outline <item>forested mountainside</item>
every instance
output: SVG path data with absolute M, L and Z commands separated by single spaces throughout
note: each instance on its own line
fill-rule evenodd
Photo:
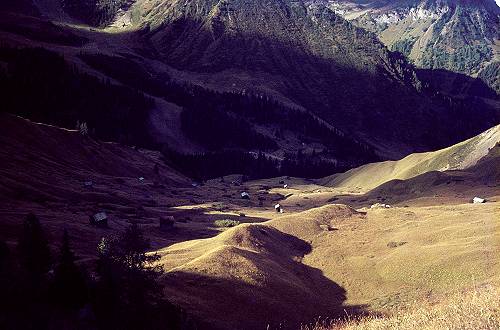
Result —
M 498 93 L 500 92 L 498 81 L 500 18 L 500 8 L 496 5 L 494 0 L 479 0 L 475 1 L 457 0 L 421 0 L 391 1 L 382 0 L 368 1 L 344 0 L 318 0 L 330 6 L 328 7 L 357 25 L 375 33 L 391 50 L 401 52 L 410 59 L 418 66 L 427 69 L 444 69 L 456 72 L 479 77 Z
M 158 149 L 169 148 L 182 130 L 182 141 L 198 146 L 197 152 L 224 152 L 233 148 L 245 152 L 263 152 L 274 160 L 297 159 L 308 154 L 325 168 L 343 169 L 383 158 L 398 158 L 410 152 L 436 149 L 464 139 L 498 123 L 499 115 L 495 96 L 484 86 L 469 87 L 464 95 L 454 98 L 443 92 L 434 72 L 423 74 L 417 70 L 399 53 L 389 51 L 374 34 L 350 23 L 323 4 L 311 4 L 300 1 L 209 1 L 205 0 L 104 2 L 98 1 L 60 1 L 48 6 L 45 0 L 36 0 L 30 3 L 34 13 L 21 8 L 6 7 L 1 24 L 8 48 L 22 46 L 49 48 L 52 53 L 61 54 L 69 67 L 63 75 L 97 75 L 101 85 L 117 85 L 134 90 L 146 105 L 137 111 L 123 106 L 124 116 L 119 116 L 121 105 L 113 101 L 103 117 L 90 117 L 82 94 L 70 95 L 68 104 L 49 105 L 58 102 L 55 95 L 49 95 L 43 109 L 13 100 L 6 111 L 42 118 L 53 123 L 74 127 L 76 121 L 87 120 L 92 129 L 107 138 Z M 4 56 L 6 85 L 13 81 L 26 82 L 16 56 Z M 9 89 L 18 99 L 24 94 L 37 95 L 36 82 L 28 88 L 20 83 Z M 166 146 L 159 136 L 177 126 Z M 40 68 L 41 76 L 52 74 Z M 57 94 L 58 88 L 52 88 L 47 92 Z M 92 10 L 74 9 L 84 5 Z M 29 67 L 29 72 L 38 70 L 35 65 Z M 51 108 L 70 109 L 56 112 Z M 194 150 L 173 150 L 190 153 Z M 21 11 L 27 16 L 15 16 Z M 158 120 L 169 121 L 159 125 Z M 101 129 L 108 125 L 114 129 Z

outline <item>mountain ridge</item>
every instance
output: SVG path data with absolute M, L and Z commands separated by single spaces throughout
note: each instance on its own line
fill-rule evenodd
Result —
M 500 89 L 492 74 L 487 74 L 493 67 L 497 67 L 500 60 L 499 53 L 499 35 L 500 9 L 493 0 L 483 1 L 459 1 L 437 0 L 388 2 L 383 0 L 367 2 L 346 0 L 319 1 L 325 3 L 336 12 L 345 17 L 355 24 L 378 34 L 381 40 L 392 50 L 401 52 L 407 56 L 418 66 L 423 68 L 448 69 L 452 71 L 480 77 L 499 93 Z
M 394 180 L 407 180 L 428 172 L 437 171 L 441 172 L 446 171 L 461 170 L 465 170 L 473 167 L 489 154 L 491 150 L 500 144 L 500 124 L 475 137 L 450 147 L 436 151 L 418 154 L 412 154 L 398 161 L 390 161 L 386 162 L 369 164 L 346 172 L 322 179 L 321 184 L 333 187 L 349 187 L 353 189 L 360 186 L 365 191 L 375 188 L 387 182 Z
M 132 87 L 176 103 L 161 90 L 181 76 L 200 81 L 216 91 L 223 87 L 240 96 L 253 95 L 257 98 L 276 98 L 284 100 L 294 108 L 302 109 L 347 137 L 375 149 L 382 157 L 394 159 L 412 152 L 436 149 L 468 137 L 498 122 L 499 115 L 493 106 L 479 98 L 456 99 L 440 93 L 420 78 L 417 71 L 401 54 L 390 52 L 373 34 L 353 25 L 323 5 L 309 6 L 301 1 L 213 1 L 199 0 L 166 2 L 159 0 L 146 2 L 139 0 L 125 5 L 122 13 L 114 16 L 128 15 L 129 20 L 121 25 L 112 24 L 102 29 L 59 23 L 57 29 L 72 29 L 75 34 L 85 36 L 92 47 L 83 46 L 81 51 L 73 50 L 74 63 L 89 65 L 92 70 Z M 278 118 L 263 125 L 248 117 L 248 112 L 241 116 L 234 105 L 224 105 L 224 110 L 214 102 L 216 110 L 230 115 L 228 121 L 249 122 L 259 133 L 271 138 L 285 129 Z M 322 150 L 295 133 L 293 152 L 298 152 L 303 144 L 309 151 Z M 185 87 L 173 86 L 188 98 L 196 88 L 189 87 L 189 79 Z M 129 65 L 130 73 L 120 72 L 119 64 Z

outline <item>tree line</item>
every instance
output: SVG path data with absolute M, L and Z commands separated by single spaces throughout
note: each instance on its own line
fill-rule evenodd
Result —
M 154 105 L 154 101 L 138 91 L 128 87 L 113 85 L 107 80 L 100 79 L 80 71 L 74 66 L 67 64 L 63 57 L 51 51 L 41 48 L 12 48 L 0 46 L 0 61 L 8 63 L 5 69 L 0 68 L 0 88 L 2 92 L 2 106 L 0 110 L 22 116 L 33 120 L 68 128 L 75 128 L 77 121 L 86 122 L 91 133 L 100 139 L 147 147 L 151 146 L 147 128 L 147 122 L 149 111 Z
M 11 251 L 6 243 L 0 241 L 0 288 L 2 295 L 0 302 L 0 328 L 5 329 L 173 329 L 190 329 L 196 326 L 182 310 L 168 302 L 163 295 L 159 278 L 163 272 L 161 267 L 153 263 L 159 259 L 159 255 L 146 253 L 150 246 L 137 224 L 133 223 L 121 234 L 115 238 L 103 238 L 97 247 L 95 268 L 91 270 L 77 264 L 77 258 L 72 249 L 69 231 L 64 230 L 58 254 L 53 254 L 39 219 L 33 214 L 29 214 L 25 220 L 15 249 Z
M 78 56 L 92 67 L 125 84 L 183 107 L 182 119 L 182 128 L 186 135 L 208 149 L 218 151 L 228 148 L 237 148 L 249 150 L 274 150 L 278 148 L 275 140 L 284 139 L 286 130 L 292 132 L 305 142 L 318 142 L 326 146 L 337 159 L 354 159 L 366 162 L 379 160 L 372 147 L 361 143 L 340 131 L 328 125 L 308 112 L 290 107 L 266 95 L 247 91 L 230 91 L 222 92 L 185 82 L 176 81 L 166 73 L 159 75 L 148 72 L 147 64 L 139 65 L 129 58 L 97 54 L 82 53 Z M 256 126 L 265 126 L 274 136 L 265 135 L 255 130 Z
M 176 82 L 167 75 L 160 78 L 148 73 L 147 68 L 127 59 L 103 55 L 80 55 L 88 64 L 130 87 L 116 85 L 81 72 L 74 66 L 69 65 L 62 56 L 41 48 L 29 48 L 19 49 L 0 46 L 0 59 L 8 65 L 0 70 L 0 87 L 5 92 L 2 110 L 35 120 L 68 128 L 85 127 L 85 132 L 100 139 L 160 150 L 169 148 L 152 142 L 148 127 L 149 112 L 155 103 L 138 89 L 182 106 L 181 125 L 185 134 L 210 151 L 203 154 L 185 155 L 170 151 L 164 153 L 167 161 L 183 172 L 194 177 L 209 178 L 235 173 L 243 173 L 255 178 L 283 175 L 314 177 L 332 174 L 364 163 L 379 160 L 372 149 L 324 123 L 319 119 L 307 112 L 291 108 L 266 96 L 247 92 L 218 92 L 191 84 Z M 282 160 L 265 156 L 254 157 L 261 152 L 272 152 L 279 148 L 277 141 L 286 140 L 288 132 L 293 132 L 298 139 L 308 143 L 316 142 L 324 146 L 324 151 L 301 158 L 301 151 L 290 153 Z M 257 130 L 257 126 L 266 128 L 265 134 Z M 122 70 L 125 65 L 130 70 Z
M 345 171 L 361 164 L 348 162 L 335 162 L 324 158 L 321 152 L 315 152 L 306 155 L 300 151 L 296 153 L 287 153 L 283 159 L 279 159 L 268 155 L 262 152 L 249 152 L 235 149 L 194 154 L 187 154 L 181 153 L 164 146 L 162 150 L 165 162 L 179 171 L 196 180 L 202 182 L 207 180 L 224 176 L 228 174 L 242 174 L 251 179 L 270 178 L 280 176 L 291 176 L 314 179 Z

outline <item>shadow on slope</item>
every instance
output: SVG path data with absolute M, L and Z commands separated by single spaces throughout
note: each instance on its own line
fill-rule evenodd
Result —
M 217 87 L 229 85 L 235 81 L 240 92 L 246 89 L 272 95 L 280 94 L 343 131 L 346 135 L 377 147 L 381 153 L 390 158 L 413 152 L 439 148 L 466 138 L 499 122 L 498 116 L 492 108 L 475 97 L 458 101 L 433 93 L 432 88 L 423 94 L 416 89 L 420 83 L 414 74 L 414 70 L 402 57 L 390 52 L 371 35 L 351 25 L 333 14 L 318 14 L 325 26 L 320 32 L 314 24 L 299 28 L 288 36 L 275 37 L 276 30 L 266 34 L 243 30 L 234 32 L 223 21 L 217 28 L 205 22 L 189 18 L 181 19 L 165 24 L 152 32 L 143 31 L 105 34 L 109 41 L 127 36 L 151 54 L 160 54 L 165 62 L 179 69 L 195 72 Z M 57 28 L 90 38 L 102 33 L 95 31 L 91 33 L 58 26 Z M 24 25 L 15 21 L 14 26 Z M 334 35 L 334 41 L 326 38 Z M 155 60 L 160 55 L 152 55 Z
M 467 75 L 441 69 L 418 69 L 417 74 L 423 81 L 427 82 L 432 90 L 441 91 L 450 96 L 462 96 L 460 97 L 469 96 L 482 97 L 499 100 L 497 92 L 487 85 L 487 83 L 481 79 L 472 77 Z
M 211 239 L 180 243 L 160 251 L 161 263 L 167 271 L 164 280 L 166 284 L 166 294 L 176 303 L 187 309 L 206 322 L 206 328 L 223 329 L 296 329 L 302 324 L 313 322 L 317 318 L 336 318 L 345 315 L 345 309 L 352 313 L 363 313 L 362 306 L 344 306 L 346 292 L 343 288 L 325 277 L 320 270 L 304 265 L 300 261 L 303 256 L 311 251 L 311 246 L 305 241 L 266 225 L 247 224 L 235 227 Z
M 322 17 L 325 25 L 321 33 L 310 27 L 291 32 L 289 36 L 273 36 L 274 31 L 263 33 L 244 31 L 235 31 L 221 23 L 221 31 L 217 30 L 208 22 L 185 18 L 168 23 L 151 33 L 151 38 L 167 63 L 179 69 L 212 74 L 220 79 L 240 83 L 249 72 L 254 82 L 264 89 L 277 91 L 340 129 L 369 143 L 389 146 L 399 144 L 400 154 L 439 148 L 455 143 L 498 123 L 498 115 L 480 100 L 473 98 L 457 101 L 434 93 L 430 88 L 420 92 L 417 87 L 420 83 L 414 74 L 414 69 L 398 54 L 391 53 L 367 35 L 333 18 L 329 21 Z M 335 35 L 333 42 L 326 37 Z M 476 109 L 482 109 L 479 117 Z
M 351 170 L 341 174 L 332 175 L 321 180 L 321 183 L 330 187 L 355 189 L 361 192 L 366 192 L 391 180 L 405 180 L 432 171 L 461 170 L 469 168 L 473 166 L 487 155 L 496 144 L 500 142 L 500 126 L 496 126 L 472 138 L 447 148 L 432 152 L 412 154 L 398 161 L 390 161 L 368 164 Z

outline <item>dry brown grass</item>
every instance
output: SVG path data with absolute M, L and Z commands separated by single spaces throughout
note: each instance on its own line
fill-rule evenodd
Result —
M 411 329 L 462 329 L 466 330 L 489 329 L 500 329 L 500 289 L 492 287 L 487 287 L 464 293 L 458 293 L 437 304 L 432 304 L 428 302 L 421 303 L 410 309 L 400 311 L 388 316 L 373 316 L 357 319 L 351 319 L 341 322 L 331 322 L 326 324 L 320 322 L 313 326 L 303 327 L 303 330 L 346 330 Z
M 273 328 L 294 329 L 320 316 L 334 318 L 345 308 L 355 310 L 359 306 L 392 316 L 353 321 L 336 327 L 391 328 L 413 327 L 420 329 L 426 326 L 403 326 L 416 313 L 394 314 L 412 302 L 445 297 L 450 292 L 488 283 L 500 288 L 500 226 L 497 220 L 500 209 L 500 191 L 497 186 L 499 153 L 472 171 L 453 174 L 459 184 L 419 185 L 412 181 L 412 190 L 418 188 L 422 194 L 403 189 L 386 189 L 379 195 L 394 207 L 387 209 L 365 208 L 378 201 L 378 195 L 347 194 L 335 188 L 320 186 L 309 180 L 294 178 L 286 179 L 290 189 L 282 189 L 281 178 L 245 182 L 244 190 L 254 197 L 244 201 L 240 198 L 241 187 L 231 185 L 232 178 L 227 176 L 224 184 L 215 179 L 200 187 L 191 187 L 190 180 L 161 165 L 159 178 L 152 169 L 159 159 L 154 153 L 82 138 L 79 134 L 13 118 L 1 121 L 4 135 L 0 136 L 0 164 L 0 193 L 11 197 L 0 201 L 1 228 L 0 238 L 13 246 L 23 217 L 33 210 L 44 222 L 44 227 L 53 242 L 58 242 L 63 227 L 79 237 L 75 242 L 76 253 L 90 263 L 95 255 L 95 246 L 101 237 L 120 232 L 129 221 L 137 219 L 161 257 L 160 264 L 165 268 L 165 293 L 173 303 L 177 304 L 194 316 L 220 329 L 265 329 L 267 324 Z M 111 218 L 109 231 L 88 226 L 89 212 L 103 209 Z M 164 215 L 176 217 L 176 229 L 170 232 L 160 231 L 157 218 Z M 222 219 L 242 222 L 234 228 L 216 228 L 213 221 Z M 483 320 L 472 312 L 460 307 L 467 322 Z M 290 197 L 279 201 L 286 213 L 278 215 L 274 209 L 276 199 L 291 193 Z M 426 322 L 438 312 L 427 305 L 421 321 Z M 490 202 L 481 205 L 468 203 L 473 196 L 485 196 Z M 90 178 L 95 183 L 92 190 L 84 188 L 82 182 Z M 462 329 L 461 322 L 450 317 L 444 319 Z M 13 188 L 27 193 L 24 197 L 13 194 Z M 266 198 L 263 206 L 258 205 L 258 197 Z M 454 305 L 440 307 L 443 314 Z M 38 196 L 49 201 L 36 203 Z M 394 202 L 395 195 L 405 203 Z M 23 145 L 23 153 L 18 153 L 19 145 Z M 73 150 L 70 156 L 63 150 Z
M 489 150 L 495 146 L 500 140 L 500 125 L 498 125 L 481 134 L 470 139 L 444 149 L 432 152 L 420 153 L 415 153 L 397 161 L 390 161 L 368 164 L 340 174 L 336 174 L 319 180 L 322 185 L 338 188 L 350 189 L 356 191 L 366 192 L 394 179 L 405 180 L 415 177 L 424 173 L 435 171 L 462 170 L 474 166 L 477 162 L 488 154 Z

